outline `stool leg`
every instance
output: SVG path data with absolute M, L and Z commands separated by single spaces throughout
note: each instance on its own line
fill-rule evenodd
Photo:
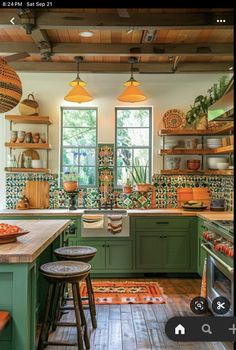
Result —
M 91 317 L 93 328 L 97 328 L 96 313 L 95 303 L 93 290 L 91 282 L 90 274 L 88 274 L 88 276 L 86 278 L 86 283 L 88 295 L 89 307 Z
M 51 312 L 52 306 L 53 296 L 55 288 L 54 284 L 52 283 L 50 283 L 48 289 L 46 301 L 45 311 L 44 316 L 44 320 L 41 328 L 38 345 L 37 350 L 43 350 L 45 347 L 44 342 L 47 341 L 50 327 L 50 323 L 49 316 Z
M 64 283 L 63 283 L 56 285 L 55 294 L 55 303 L 54 310 L 52 318 L 52 331 L 54 332 L 56 329 L 56 321 L 57 323 L 60 319 L 62 315 L 60 308 L 62 304 L 63 295 L 64 287 Z
M 78 297 L 77 288 L 77 283 L 72 283 L 72 289 L 73 297 L 75 312 L 76 321 L 77 331 L 78 346 L 78 350 L 82 350 L 84 349 L 83 342 L 82 332 L 81 325 L 81 318 L 80 314 Z
M 82 325 L 84 326 L 84 340 L 86 347 L 86 349 L 90 349 L 90 343 L 87 330 L 87 324 L 83 308 L 81 296 L 80 291 L 80 286 L 78 282 L 77 284 L 77 290 L 79 306 L 81 318 Z

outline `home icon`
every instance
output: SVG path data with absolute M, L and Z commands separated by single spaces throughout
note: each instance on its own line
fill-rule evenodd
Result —
M 185 335 L 185 329 L 180 323 L 179 325 L 175 327 L 175 335 Z

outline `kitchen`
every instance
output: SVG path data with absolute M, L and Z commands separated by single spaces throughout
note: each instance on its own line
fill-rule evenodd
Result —
M 233 349 L 231 341 L 190 342 L 174 341 L 165 334 L 165 323 L 173 316 L 195 316 L 189 305 L 193 298 L 201 295 L 208 304 L 203 315 L 218 315 L 213 308 L 213 300 L 223 295 L 230 303 L 226 316 L 233 316 L 233 209 L 234 205 L 233 162 L 233 9 L 141 9 L 56 9 L 31 11 L 11 9 L 0 11 L 0 23 L 1 69 L 2 88 L 0 103 L 0 145 L 1 149 L 0 184 L 1 203 L 0 208 L 1 235 L 0 256 L 0 311 L 7 312 L 7 320 L 0 334 L 0 349 L 32 350 L 36 348 L 43 319 L 48 282 L 40 267 L 48 263 L 59 264 L 54 251 L 67 246 L 95 248 L 85 262 L 91 264 L 92 285 L 95 291 L 96 310 L 94 310 L 93 297 L 88 296 L 89 310 L 85 310 L 86 322 L 80 309 L 81 321 L 88 328 L 83 333 L 85 345 L 78 336 L 79 349 L 87 348 L 118 349 Z M 157 294 L 135 302 L 136 294 L 127 294 L 126 302 L 108 302 L 114 299 L 110 294 L 99 299 L 98 292 L 107 288 L 115 281 L 118 285 L 115 290 L 124 289 L 127 282 L 140 284 L 157 282 Z M 64 349 L 74 349 L 64 343 L 77 342 L 76 329 L 57 326 L 49 335 L 49 341 Z M 75 322 L 73 311 L 62 316 L 63 321 Z M 10 78 L 14 86 L 13 93 L 6 88 Z M 10 238 L 6 238 L 6 230 L 13 230 Z M 44 339 L 40 349 L 46 346 L 48 339 Z M 47 349 L 56 349 L 50 343 Z M 104 29 L 98 27 L 102 20 Z M 78 17 L 85 20 L 78 24 Z M 14 16 L 14 24 L 8 24 Z M 192 25 L 189 18 L 196 19 Z

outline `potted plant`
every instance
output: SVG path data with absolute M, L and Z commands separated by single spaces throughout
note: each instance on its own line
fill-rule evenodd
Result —
M 227 76 L 222 76 L 219 81 L 220 82 L 216 83 L 208 90 L 206 95 L 200 95 L 195 98 L 194 103 L 186 114 L 186 118 L 188 126 L 191 126 L 196 128 L 197 129 L 206 129 L 207 127 L 207 115 L 209 106 L 211 105 L 219 99 L 223 95 L 227 88 L 229 79 Z
M 127 177 L 126 180 L 123 185 L 123 193 L 126 194 L 131 194 L 132 192 L 132 185 L 131 181 L 129 177 Z
M 133 180 L 136 185 L 136 190 L 140 192 L 144 192 L 148 191 L 151 185 L 149 184 L 151 183 L 147 183 L 148 176 L 147 171 L 148 168 L 147 165 L 143 166 L 140 162 L 139 159 L 136 159 L 135 165 L 132 169 L 131 175 Z
M 77 190 L 78 188 L 78 174 L 77 174 L 74 172 L 65 172 L 63 178 L 63 187 L 66 192 L 73 192 Z

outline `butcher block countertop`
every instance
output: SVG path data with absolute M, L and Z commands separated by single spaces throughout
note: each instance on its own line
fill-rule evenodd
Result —
M 233 213 L 228 211 L 222 212 L 216 212 L 207 210 L 201 211 L 187 211 L 182 209 L 170 208 L 165 209 L 127 209 L 128 216 L 195 216 L 210 220 L 233 220 Z M 16 217 L 18 216 L 22 217 L 37 216 L 68 216 L 66 217 L 80 216 L 84 213 L 84 209 L 69 210 L 67 209 L 35 209 L 27 210 L 5 209 L 0 209 L 0 216 L 6 216 L 10 218 L 12 216 Z M 100 212 L 97 213 L 102 213 L 102 211 Z
M 39 220 L 32 220 L 28 221 L 20 220 L 4 220 L 4 223 L 16 225 L 29 232 L 28 234 L 18 237 L 16 243 L 0 244 L 0 263 L 31 263 L 64 231 L 69 224 L 71 220 L 49 220 L 45 221 Z

